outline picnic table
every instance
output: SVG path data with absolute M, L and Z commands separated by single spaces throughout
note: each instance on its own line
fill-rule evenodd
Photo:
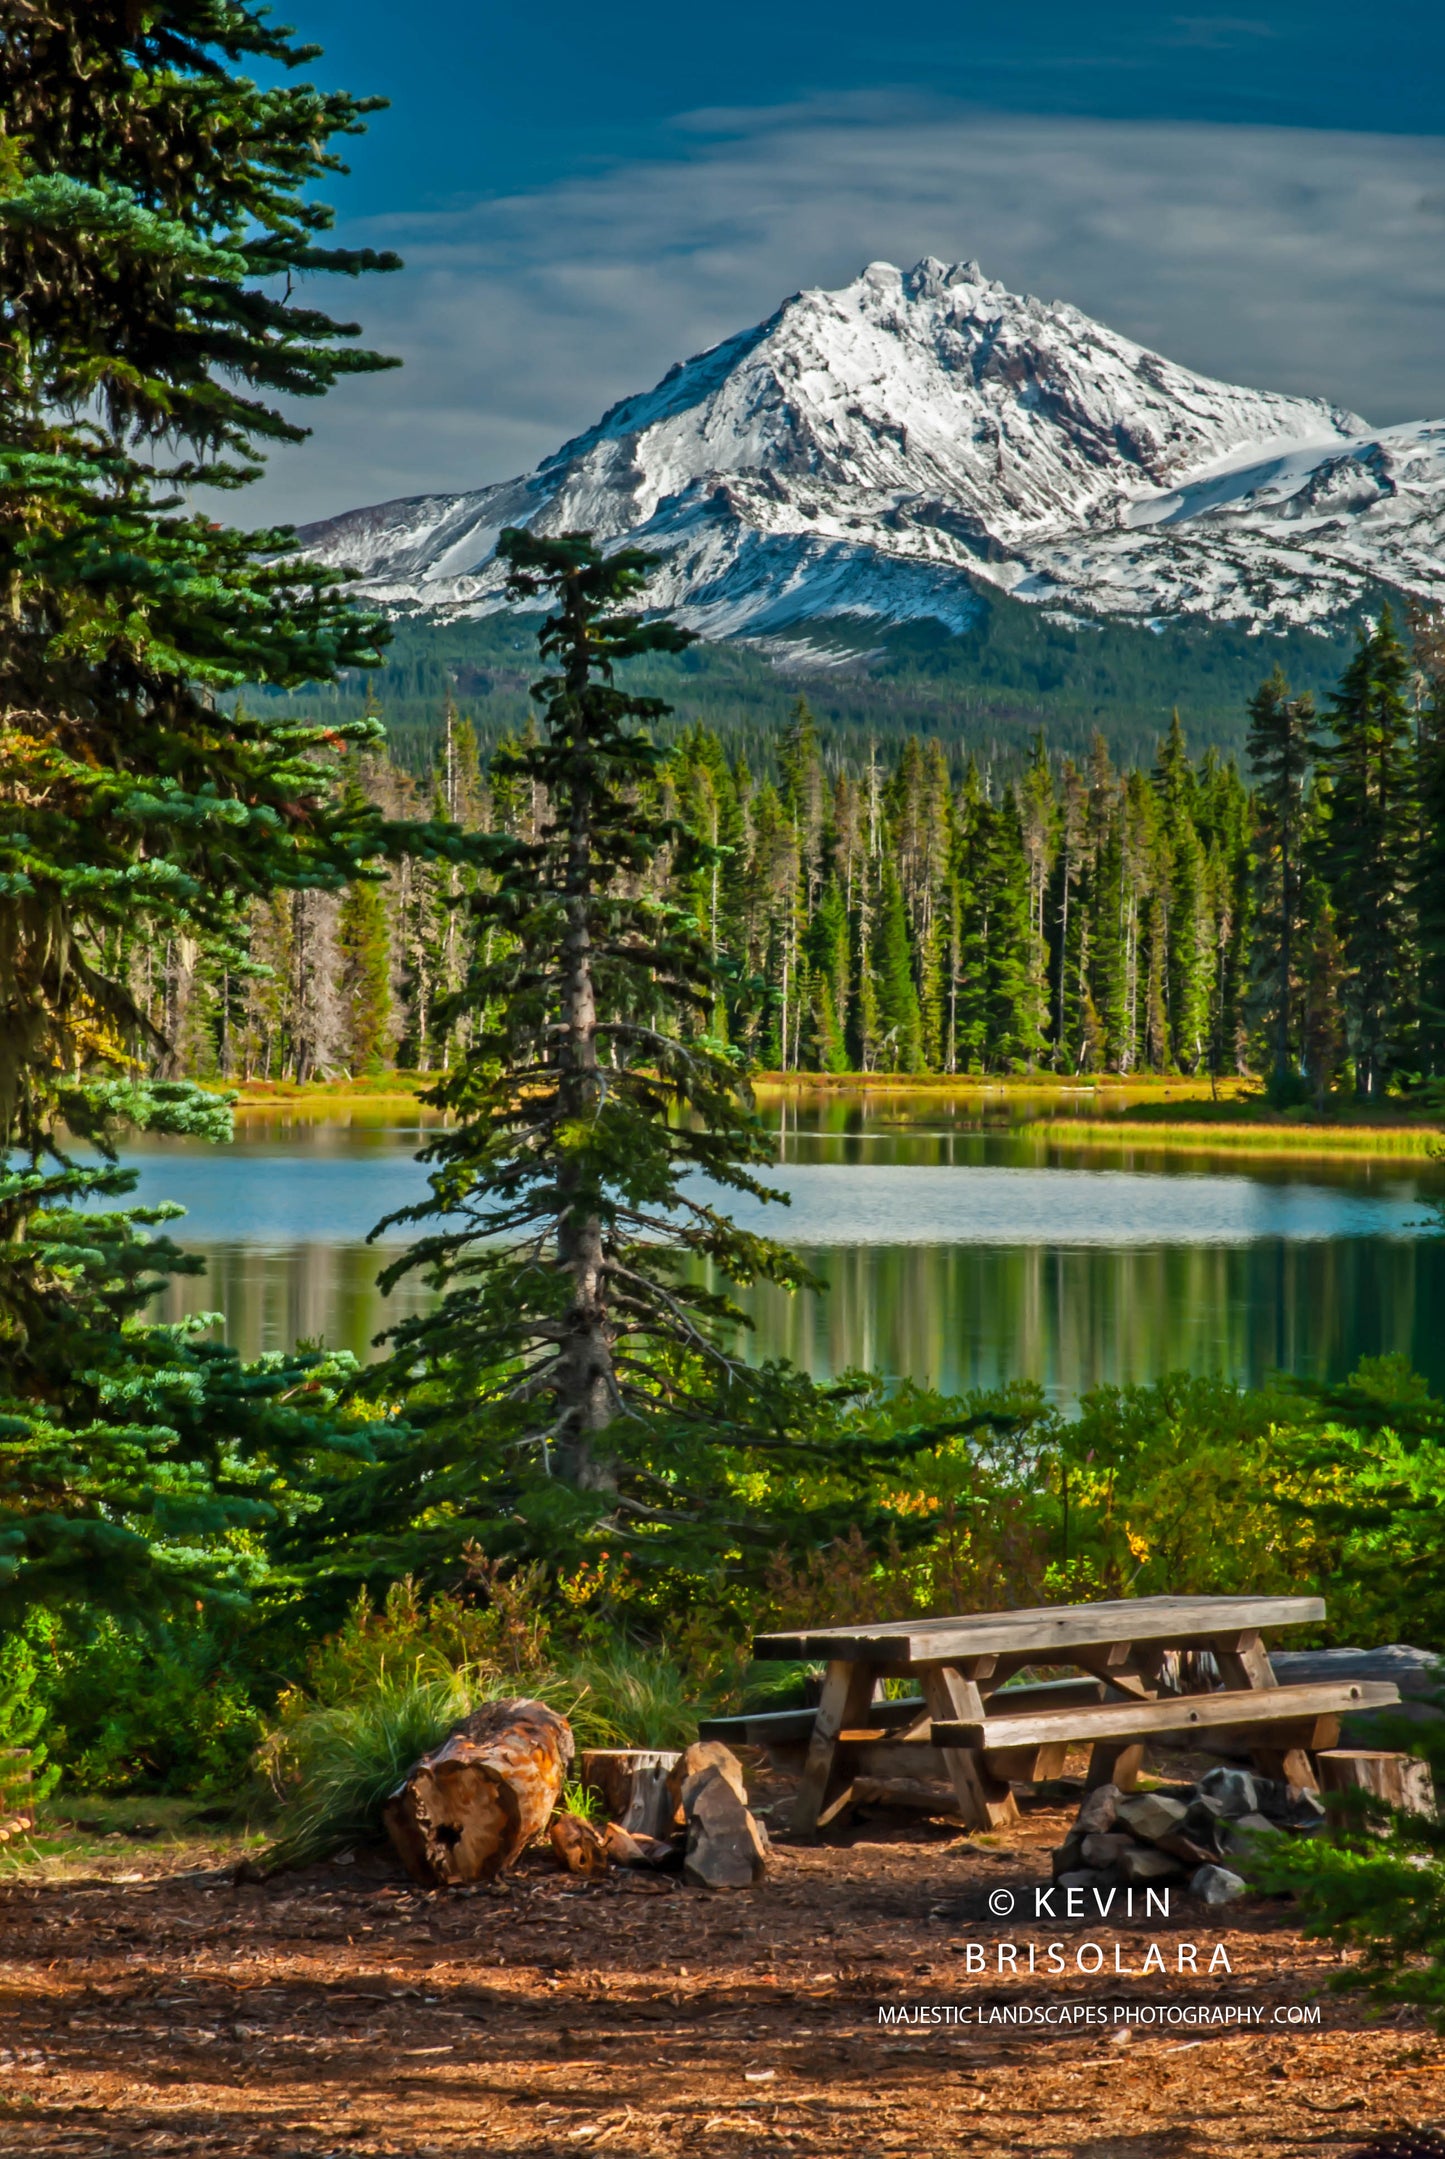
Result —
M 1088 1784 L 1134 1785 L 1147 1737 L 1198 1730 L 1241 1734 L 1260 1771 L 1308 1789 L 1317 1784 L 1310 1753 L 1336 1745 L 1342 1712 L 1390 1705 L 1400 1698 L 1393 1684 L 1361 1680 L 1280 1685 L 1261 1637 L 1265 1630 L 1319 1622 L 1326 1610 L 1319 1597 L 1247 1596 L 1165 1596 L 762 1635 L 752 1645 L 757 1659 L 824 1660 L 827 1669 L 817 1710 L 711 1721 L 703 1730 L 717 1737 L 788 1723 L 808 1746 L 792 1820 L 795 1831 L 812 1835 L 850 1806 L 854 1776 L 882 1762 L 942 1765 L 966 1825 L 995 1828 L 1018 1815 L 1009 1782 L 1060 1774 L 1068 1747 L 1089 1746 Z M 922 1693 L 906 1701 L 876 1699 L 883 1681 L 917 1674 Z M 1021 1672 L 1073 1669 L 1078 1678 L 1009 1685 Z M 1210 1669 L 1172 1653 L 1209 1651 L 1219 1684 L 1199 1675 Z

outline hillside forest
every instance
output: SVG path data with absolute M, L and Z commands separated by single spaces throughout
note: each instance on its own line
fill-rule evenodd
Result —
M 1042 734 L 1023 773 L 998 783 L 970 760 L 957 770 L 938 738 L 905 737 L 888 759 L 841 750 L 799 699 L 772 756 L 752 763 L 699 723 L 670 745 L 649 804 L 707 849 L 707 867 L 682 876 L 670 846 L 651 865 L 649 881 L 703 929 L 723 983 L 706 1027 L 757 1066 L 777 1072 L 938 1074 L 1271 1073 L 1277 1094 L 1322 1101 L 1343 1085 L 1367 1097 L 1445 1070 L 1445 780 L 1438 628 L 1420 618 L 1409 647 L 1386 612 L 1369 628 L 1322 711 L 1275 672 L 1250 701 L 1245 769 L 1211 749 L 1194 759 L 1176 714 L 1149 768 L 1116 770 L 1101 736 L 1084 762 L 1052 755 Z M 393 1065 L 430 1073 L 453 1062 L 469 1022 L 457 1002 L 471 959 L 467 893 L 478 872 L 410 857 L 337 893 L 313 888 L 273 894 L 249 908 L 236 955 L 203 954 L 194 942 L 136 943 L 137 992 L 179 1072 L 223 1081 L 376 1074 Z M 418 780 L 378 746 L 347 758 L 341 782 L 357 807 L 534 839 L 550 809 L 515 770 L 524 734 L 480 756 L 474 727 L 448 703 L 431 774 Z

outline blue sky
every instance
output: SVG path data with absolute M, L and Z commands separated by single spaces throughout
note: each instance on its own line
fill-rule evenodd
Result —
M 1026 9 L 914 0 L 906 9 L 839 0 L 743 0 L 707 13 L 648 4 L 484 7 L 424 0 L 407 17 L 378 0 L 302 0 L 277 12 L 327 49 L 316 76 L 393 100 L 352 149 L 353 175 L 332 191 L 345 234 L 399 247 L 409 268 L 356 294 L 370 338 L 406 359 L 402 373 L 345 385 L 316 411 L 312 444 L 275 457 L 252 513 L 307 518 L 404 493 L 472 486 L 522 470 L 674 361 L 761 317 L 799 286 L 842 283 L 871 258 L 973 257 L 1013 287 L 1067 299 L 1180 361 L 1233 379 L 1334 398 L 1378 422 L 1445 413 L 1445 9 L 1417 0 L 1372 15 L 1336 0 L 1291 0 L 1231 14 L 1037 0 Z

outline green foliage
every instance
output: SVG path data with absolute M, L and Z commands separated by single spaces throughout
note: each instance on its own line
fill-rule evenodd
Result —
M 58 1766 L 48 1762 L 46 1746 L 40 1736 L 46 1722 L 46 1706 L 40 1690 L 37 1662 L 33 1647 L 22 1635 L 12 1635 L 0 1649 L 0 1812 L 8 1814 L 20 1807 L 27 1810 L 52 1790 L 60 1774 Z
M 242 1595 L 261 1565 L 253 1534 L 277 1513 L 283 1461 L 329 1446 L 335 1394 L 319 1359 L 271 1360 L 251 1370 L 192 1331 L 149 1325 L 145 1308 L 170 1275 L 196 1269 L 157 1228 L 176 1210 L 120 1206 L 135 1181 L 114 1162 L 122 1125 L 223 1136 L 226 1107 L 165 1076 L 181 1061 L 170 1008 L 147 993 L 155 971 L 252 975 L 246 917 L 278 891 L 338 891 L 403 839 L 362 795 L 336 788 L 337 751 L 379 734 L 369 717 L 323 729 L 217 701 L 245 681 L 285 689 L 376 661 L 383 625 L 348 608 L 340 579 L 300 560 L 288 532 L 241 533 L 184 508 L 169 484 L 236 486 L 260 472 L 261 445 L 302 435 L 273 399 L 322 394 L 339 374 L 386 364 L 351 345 L 354 329 L 292 299 L 293 279 L 387 268 L 391 259 L 322 245 L 331 214 L 305 190 L 337 165 L 332 139 L 359 132 L 367 103 L 284 80 L 311 53 L 239 0 L 104 0 L 80 10 L 20 9 L 0 42 L 0 947 L 0 1615 L 80 1601 L 132 1614 L 215 1593 Z M 236 71 L 247 58 L 276 78 L 265 87 Z M 74 1158 L 75 1140 L 99 1145 L 99 1168 Z
M 1255 876 L 1257 891 L 1256 979 L 1265 1032 L 1272 1045 L 1272 1082 L 1277 1096 L 1298 1066 L 1297 993 L 1306 919 L 1303 904 L 1308 807 L 1307 792 L 1313 759 L 1313 699 L 1292 696 L 1285 675 L 1277 668 L 1251 699 L 1247 752 L 1256 782 Z
M 0 54 L 0 113 L 4 113 L 4 195 L 0 202 L 0 403 L 64 412 L 99 406 L 113 441 L 185 442 L 245 460 L 240 469 L 203 465 L 210 477 L 231 481 L 254 474 L 257 441 L 300 441 L 306 432 L 265 398 L 323 395 L 339 376 L 394 364 L 351 345 L 357 330 L 293 299 L 293 281 L 323 272 L 348 276 L 397 266 L 396 257 L 323 245 L 333 214 L 305 194 L 314 179 L 344 170 L 331 142 L 362 133 L 365 116 L 381 104 L 285 79 L 318 54 L 245 0 L 89 1 L 83 11 L 23 8 L 9 20 Z M 265 70 L 264 84 L 237 71 L 247 61 Z
M 136 1173 L 114 1167 L 0 1172 L 0 1618 L 15 1625 L 32 1606 L 103 1605 L 132 1615 L 204 1596 L 242 1597 L 262 1566 L 254 1535 L 284 1507 L 285 1468 L 368 1450 L 365 1420 L 337 1409 L 353 1360 L 314 1353 L 269 1357 L 250 1367 L 203 1334 L 204 1320 L 172 1327 L 150 1323 L 145 1308 L 169 1276 L 201 1269 L 165 1236 L 147 1237 L 145 1228 L 174 1218 L 178 1208 L 102 1208 L 132 1190 Z
M 659 722 L 660 740 L 700 725 L 723 738 L 729 760 L 741 758 L 756 772 L 771 771 L 802 680 L 828 756 L 863 767 L 874 743 L 892 757 L 910 732 L 938 740 L 960 764 L 971 755 L 1004 784 L 1023 772 L 1041 726 L 1055 756 L 1086 760 L 1100 730 L 1116 762 L 1147 765 L 1172 708 L 1179 708 L 1190 737 L 1236 755 L 1244 746 L 1246 704 L 1262 673 L 1277 663 L 1299 689 L 1324 694 L 1350 658 L 1353 628 L 1256 635 L 1243 625 L 1219 623 L 1147 627 L 1113 621 L 1067 624 L 1034 605 L 982 585 L 974 624 L 957 637 L 930 623 L 880 629 L 878 622 L 804 625 L 795 652 L 782 637 L 763 650 L 742 642 L 699 642 L 682 655 L 649 655 L 628 663 L 623 682 L 676 708 L 677 722 Z M 486 749 L 522 729 L 526 720 L 534 624 L 517 612 L 474 620 L 400 621 L 376 682 L 397 752 L 413 773 L 428 770 L 449 697 L 467 710 Z M 368 681 L 351 675 L 334 688 L 292 692 L 286 707 L 307 718 L 354 717 L 366 708 Z
M 406 1669 L 381 1675 L 352 1699 L 330 1706 L 288 1705 L 281 1724 L 266 1742 L 262 1759 L 276 1805 L 276 1840 L 265 1858 L 269 1868 L 302 1865 L 379 1834 L 382 1805 L 420 1755 L 439 1745 L 453 1725 L 477 1707 L 483 1696 L 464 1673 L 437 1679 Z
M 556 599 L 540 643 L 557 668 L 534 687 L 544 727 L 494 763 L 493 779 L 544 806 L 527 827 L 477 836 L 485 874 L 460 900 L 471 926 L 469 976 L 448 1011 L 467 1049 L 428 1097 L 449 1119 L 427 1146 L 432 1197 L 392 1219 L 423 1224 L 427 1232 L 380 1280 L 423 1269 L 438 1304 L 393 1330 L 391 1358 L 366 1384 L 403 1403 L 407 1424 L 381 1443 L 375 1468 L 335 1483 L 288 1548 L 334 1581 L 414 1571 L 439 1581 L 471 1542 L 513 1561 L 540 1554 L 564 1570 L 605 1549 L 655 1573 L 733 1565 L 811 1519 L 834 1525 L 856 1489 L 867 1444 L 847 1416 L 848 1390 L 820 1391 L 787 1366 L 746 1367 L 728 1347 L 743 1318 L 711 1278 L 801 1285 L 808 1274 L 780 1244 L 737 1228 L 718 1202 L 731 1194 L 775 1198 L 756 1174 L 772 1149 L 747 1100 L 742 1061 L 708 1032 L 723 980 L 694 913 L 648 883 L 660 855 L 688 882 L 711 860 L 660 801 L 665 758 L 644 728 L 657 708 L 614 687 L 614 667 L 631 653 L 678 648 L 683 634 L 623 610 L 640 590 L 649 560 L 628 549 L 604 557 L 584 535 L 544 541 L 504 534 L 516 595 Z M 877 1445 L 892 1458 L 924 1441 L 894 1433 Z
M 235 1633 L 192 1613 L 146 1630 L 125 1629 L 104 1613 L 88 1624 L 83 1615 L 67 1625 L 46 1613 L 31 1621 L 31 1633 L 44 1642 L 46 1662 L 43 1687 L 54 1755 L 69 1787 L 95 1793 L 130 1790 L 229 1797 L 245 1786 L 250 1760 L 263 1732 L 258 1680 L 237 1657 Z
M 1344 1003 L 1359 1092 L 1375 1098 L 1408 1058 L 1413 996 L 1414 915 L 1411 870 L 1417 840 L 1418 780 L 1408 699 L 1409 658 L 1387 606 L 1374 629 L 1360 632 L 1356 652 L 1326 713 L 1333 737 L 1320 745 L 1320 765 L 1329 789 L 1317 855 L 1338 919 L 1345 966 Z
M 1247 1862 L 1252 1883 L 1270 1893 L 1291 1892 L 1297 1901 L 1307 1937 L 1328 1939 L 1357 1953 L 1355 1959 L 1329 1982 L 1336 1991 L 1365 1991 L 1381 2003 L 1402 2003 L 1424 2009 L 1437 2025 L 1445 2025 L 1445 1813 L 1418 1814 L 1396 1811 L 1369 1793 L 1330 1795 L 1330 1833 L 1306 1839 L 1273 1838 Z M 1378 1740 L 1427 1761 L 1437 1795 L 1445 1791 L 1445 1717 L 1433 1722 L 1396 1722 L 1396 1729 L 1382 1731 Z M 1445 1696 L 1436 1695 L 1436 1708 L 1445 1712 Z

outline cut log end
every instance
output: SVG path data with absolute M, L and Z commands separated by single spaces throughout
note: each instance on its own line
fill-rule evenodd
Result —
M 442 1743 L 415 1763 L 383 1809 L 383 1820 L 395 1849 L 413 1878 L 429 1887 L 490 1880 L 513 1864 L 527 1845 L 546 1830 L 575 1751 L 567 1720 L 535 1700 L 505 1700 L 488 1704 L 455 1726 Z

